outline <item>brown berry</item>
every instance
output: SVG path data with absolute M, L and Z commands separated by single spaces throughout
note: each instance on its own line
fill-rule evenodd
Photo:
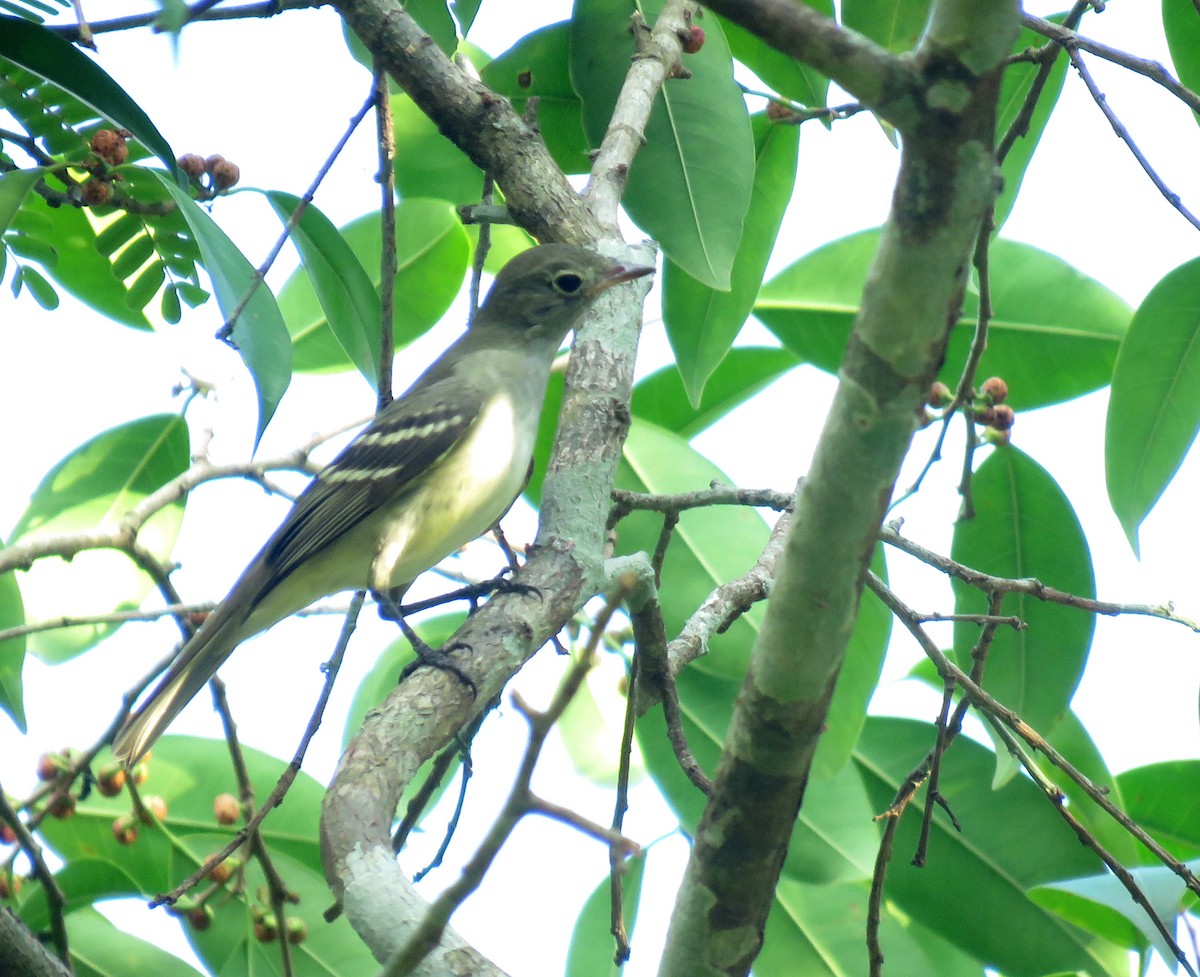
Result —
M 994 423 L 996 418 L 995 409 L 990 407 L 977 407 L 973 411 L 973 415 L 976 423 L 991 427 Z
M 225 191 L 237 184 L 240 178 L 240 168 L 235 164 L 227 160 L 223 160 L 211 167 L 210 171 L 212 184 L 217 191 Z
M 211 173 L 216 165 L 225 161 L 225 157 L 220 154 L 212 154 L 205 161 L 206 172 Z
M 687 54 L 695 54 L 703 47 L 705 40 L 705 32 L 699 26 L 691 25 L 689 36 L 683 40 L 682 47 L 683 52 Z
M 221 885 L 228 881 L 241 866 L 241 860 L 235 857 L 229 857 L 211 867 L 206 874 L 216 884 Z
M 305 941 L 308 935 L 308 927 L 304 920 L 298 917 L 287 917 L 285 924 L 286 926 L 286 937 L 288 944 L 297 945 Z
M 55 780 L 63 770 L 63 759 L 59 754 L 45 753 L 38 758 L 36 770 L 38 778 L 43 781 L 47 782 Z
M 135 786 L 142 786 L 149 778 L 149 774 L 148 763 L 150 756 L 149 752 L 143 756 L 141 761 L 133 768 L 129 776 Z
M 791 120 L 796 117 L 796 113 L 785 103 L 771 99 L 766 106 L 766 114 L 768 118 L 774 121 L 782 121 Z
M 17 841 L 17 835 L 13 828 L 7 822 L 0 825 L 0 844 L 8 845 L 13 844 Z
M 953 400 L 953 395 L 948 386 L 944 383 L 940 381 L 935 381 L 931 386 L 927 396 L 926 402 L 928 406 L 938 408 L 943 408 L 948 406 Z
M 991 427 L 999 431 L 1007 431 L 1011 429 L 1015 420 L 1015 412 L 1011 407 L 1005 404 L 997 404 L 992 410 L 993 417 L 991 421 Z
M 177 166 L 193 180 L 197 180 L 206 173 L 207 168 L 205 159 L 196 154 L 189 153 L 181 156 L 177 159 Z
M 207 930 L 211 926 L 213 919 L 213 914 L 211 908 L 206 905 L 201 905 L 193 908 L 187 911 L 185 918 L 190 926 L 197 931 Z
M 91 149 L 107 163 L 112 166 L 122 165 L 128 158 L 129 150 L 123 130 L 100 129 L 93 136 L 91 142 Z
M 255 939 L 263 943 L 272 942 L 278 938 L 278 924 L 276 918 L 273 914 L 266 914 L 259 920 L 255 922 L 253 927 Z
M 241 811 L 237 800 L 232 794 L 224 793 L 217 796 L 214 800 L 213 807 L 214 815 L 219 825 L 230 825 L 234 824 L 240 819 Z
M 124 814 L 115 819 L 112 825 L 112 833 L 118 844 L 125 846 L 132 845 L 138 838 L 138 822 L 131 814 Z
M 121 765 L 113 765 L 101 769 L 97 778 L 97 790 L 102 796 L 111 798 L 118 795 L 124 787 L 126 782 L 126 771 Z
M 49 815 L 62 821 L 69 818 L 75 813 L 77 803 L 76 797 L 68 793 L 57 793 L 51 799 L 47 808 Z
M 149 825 L 156 820 L 161 822 L 167 818 L 168 808 L 166 802 L 160 795 L 150 795 L 142 798 L 142 811 L 140 816 L 143 823 Z
M 980 392 L 982 396 L 992 404 L 1000 404 L 1004 402 L 1008 393 L 1008 388 L 1006 383 L 1001 377 L 990 377 L 982 384 Z
M 82 200 L 86 206 L 100 206 L 106 203 L 112 195 L 112 185 L 110 181 L 94 177 L 84 184 L 82 188 Z

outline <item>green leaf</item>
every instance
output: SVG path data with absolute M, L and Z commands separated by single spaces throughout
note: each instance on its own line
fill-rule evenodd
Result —
M 174 199 L 200 247 L 206 271 L 211 279 L 221 312 L 226 321 L 244 300 L 245 304 L 233 330 L 232 339 L 253 379 L 258 397 L 259 414 L 255 439 L 257 444 L 290 382 L 292 349 L 289 334 L 270 290 L 262 286 L 252 265 L 206 212 L 182 189 L 160 173 L 159 178 Z M 244 299 L 253 287 L 249 300 Z
M 10 543 L 41 536 L 115 527 L 130 509 L 187 469 L 191 460 L 187 423 L 178 414 L 160 414 L 136 420 L 105 431 L 74 450 L 45 475 L 13 531 Z M 48 558 L 37 561 L 24 575 L 22 593 L 30 620 L 101 613 L 137 607 L 154 585 L 125 554 L 109 550 L 81 552 L 68 562 Z M 114 631 L 115 625 L 83 625 L 37 633 L 28 640 L 31 650 L 48 663 L 66 660 L 82 652 Z M 169 557 L 182 520 L 184 500 L 176 500 L 152 516 L 138 533 L 139 544 L 163 561 Z
M 1122 343 L 1113 374 L 1105 435 L 1106 483 L 1110 502 L 1136 554 L 1138 550 L 1138 528 L 1172 479 L 1200 430 L 1200 326 L 1200 259 L 1194 259 L 1166 274 L 1143 300 Z
M 377 386 L 380 369 L 380 304 L 377 289 L 348 243 L 324 214 L 309 202 L 290 232 L 300 254 L 302 269 L 309 277 L 324 316 L 324 320 L 348 357 L 373 388 Z M 300 198 L 278 191 L 268 191 L 265 195 L 285 226 L 301 203 Z
M 46 172 L 47 168 L 41 167 L 35 169 L 11 171 L 0 175 L 0 236 L 8 229 L 28 194 Z
M 762 516 L 745 506 L 695 508 L 682 513 L 666 556 L 662 577 L 671 584 L 659 593 L 667 636 L 677 635 L 688 618 L 716 587 L 747 572 L 758 559 L 770 533 Z M 627 490 L 665 494 L 701 490 L 713 483 L 731 485 L 728 477 L 681 438 L 634 417 L 623 451 L 623 459 L 617 474 L 617 486 Z M 732 624 L 725 632 L 713 638 L 709 654 L 693 662 L 689 668 L 739 680 L 744 674 L 762 616 L 762 604 L 757 604 Z M 618 523 L 618 552 L 653 552 L 662 524 L 662 515 L 637 511 Z
M 625 970 L 613 962 L 616 947 L 611 932 L 611 891 L 609 878 L 605 878 L 593 891 L 586 901 L 576 921 L 570 942 L 564 977 L 619 977 Z M 627 934 L 633 935 L 642 886 L 646 857 L 644 853 L 626 860 L 622 880 L 622 899 L 623 917 Z
M 718 291 L 693 277 L 668 258 L 663 270 L 663 315 L 667 333 L 689 399 L 694 406 L 699 406 L 706 382 L 728 352 L 754 306 L 795 183 L 798 158 L 799 126 L 772 123 L 763 113 L 753 117 L 756 158 L 752 194 L 741 240 L 732 269 L 729 291 Z
M 988 333 L 988 346 L 976 376 L 998 375 L 1006 380 L 1010 391 L 1008 403 L 1021 410 L 1062 402 L 1108 384 L 1121 338 L 1130 323 L 1131 310 L 1117 295 L 1056 257 L 1025 244 L 997 239 L 992 243 L 990 257 L 993 314 Z M 877 229 L 846 236 L 799 259 L 764 286 L 753 311 L 792 352 L 826 372 L 837 372 L 878 243 Z M 965 364 L 975 328 L 978 306 L 977 292 L 971 288 L 965 297 L 962 315 L 952 331 L 940 379 L 954 388 Z
M 67 919 L 67 933 L 76 977 L 112 977 L 129 974 L 153 974 L 157 977 L 197 977 L 198 971 L 186 962 L 156 946 L 121 930 L 95 909 L 87 908 L 70 913 Z
M 51 284 L 32 266 L 26 265 L 19 270 L 21 283 L 30 293 L 35 300 L 43 309 L 51 311 L 57 308 L 60 300 L 57 293 Z
M 1013 143 L 1001 166 L 1002 187 L 994 205 L 994 226 L 998 232 L 1010 214 L 1028 166 L 1057 103 L 1067 72 L 1068 58 L 1061 52 L 1055 62 L 1040 94 L 1028 123 L 1028 131 Z M 1003 137 L 1020 113 L 1040 66 L 1026 61 L 1010 63 L 1003 73 L 997 108 L 996 134 Z M 1029 28 L 1022 28 L 1013 53 L 1044 44 L 1046 40 Z M 1050 20 L 1061 21 L 1061 15 Z
M 446 200 L 456 205 L 479 201 L 483 187 L 483 174 L 455 144 L 441 133 L 433 122 L 405 94 L 395 94 L 390 98 L 396 149 L 395 167 L 396 187 L 402 198 L 425 197 Z
M 817 107 L 825 105 L 829 84 L 828 79 L 807 65 L 783 54 L 755 35 L 725 18 L 718 18 L 734 58 L 748 68 L 779 95 L 806 106 Z M 830 18 L 835 16 L 833 0 L 813 0 L 805 5 Z
M 1123 883 L 1106 870 L 1101 874 L 1054 883 L 1031 894 L 1039 903 L 1051 906 L 1065 918 L 1122 946 L 1136 948 L 1151 944 L 1169 966 L 1175 962 L 1175 956 L 1146 911 L 1136 903 Z M 1157 916 L 1173 934 L 1187 889 L 1185 883 L 1173 870 L 1161 865 L 1131 869 L 1130 873 Z M 1200 868 L 1200 861 L 1188 865 L 1193 872 Z M 1128 934 L 1128 923 L 1137 929 L 1137 935 Z M 1126 926 L 1112 919 L 1114 912 Z
M 176 173 L 175 155 L 170 146 L 138 104 L 105 72 L 73 45 L 48 29 L 21 19 L 0 16 L 0 56 L 65 90 L 119 128 L 126 129 L 164 163 L 170 173 Z
M 816 883 L 859 881 L 869 878 L 879 842 L 879 829 L 872 819 L 873 810 L 855 766 L 846 765 L 830 778 L 815 774 L 810 778 L 802 807 L 789 845 L 783 872 L 791 878 Z M 702 673 L 691 665 L 679 674 L 677 683 L 685 736 L 696 759 L 709 776 L 714 776 L 740 682 Z M 661 707 L 655 707 L 637 721 L 637 737 L 647 768 L 688 834 L 694 835 L 707 799 L 683 775 L 669 743 Z
M 1163 26 L 1171 58 L 1179 81 L 1193 91 L 1200 91 L 1200 24 L 1194 4 L 1189 0 L 1162 0 L 1161 10 Z M 1200 117 L 1193 113 L 1193 117 L 1200 123 Z
M 1200 760 L 1177 760 L 1151 764 L 1131 769 L 1119 775 L 1116 780 L 1127 813 L 1178 858 L 1193 858 L 1200 855 Z
M 624 672 L 617 673 L 608 669 L 593 669 L 555 725 L 556 732 L 576 773 L 601 787 L 616 788 L 620 766 L 621 746 L 628 698 L 621 685 L 626 676 Z M 645 768 L 635 743 L 629 765 L 630 784 L 637 784 L 645 778 Z
M 716 289 L 727 290 L 750 198 L 754 168 L 753 141 L 743 95 L 733 80 L 731 55 L 716 18 L 706 21 L 706 42 L 699 52 L 683 59 L 692 77 L 665 82 L 645 130 L 645 143 L 632 164 L 623 203 L 632 220 L 661 244 L 665 254 L 696 279 Z M 605 133 L 634 49 L 629 30 L 630 3 L 626 0 L 590 0 L 576 5 L 571 24 L 571 81 L 582 100 L 585 131 L 591 146 L 598 146 Z M 664 0 L 647 0 L 637 3 L 648 23 L 654 23 Z
M 445 201 L 429 199 L 402 200 L 397 209 L 397 269 L 393 315 L 393 331 L 396 350 L 401 350 L 442 318 L 460 290 L 469 260 L 469 241 L 451 207 Z M 304 267 L 299 269 L 287 281 L 279 292 L 279 305 L 294 343 L 294 367 L 307 372 L 341 371 L 353 366 L 330 327 L 327 314 Z M 381 231 L 379 214 L 366 214 L 337 231 L 366 276 L 369 286 L 374 294 L 380 282 Z M 372 343 L 378 351 L 378 326 Z M 377 301 L 374 315 L 378 324 L 380 315 Z
M 50 208 L 39 198 L 31 197 L 15 218 L 13 228 L 31 239 L 45 242 L 53 260 L 42 265 L 58 284 L 78 299 L 107 318 L 133 328 L 148 330 L 151 325 L 142 311 L 131 307 L 125 283 L 114 273 L 111 257 L 124 242 L 116 242 L 117 235 L 132 231 L 126 241 L 143 231 L 142 219 L 131 215 L 120 231 L 104 236 L 111 225 L 107 225 L 98 233 L 83 210 L 71 207 Z
M 863 34 L 894 53 L 908 52 L 914 49 L 923 32 L 929 12 L 930 0 L 842 0 L 842 20 L 844 26 Z
M 70 913 L 103 899 L 130 894 L 134 889 L 132 879 L 120 866 L 104 860 L 82 857 L 66 864 L 55 873 L 54 879 L 65 899 L 64 911 Z M 20 917 L 32 931 L 41 932 L 49 929 L 51 916 L 45 886 L 28 886 L 23 890 L 19 911 Z
M 1067 498 L 1049 474 L 1031 458 L 1012 446 L 996 449 L 974 473 L 971 486 L 976 518 L 957 522 L 951 553 L 953 559 L 977 570 L 1005 578 L 1038 578 L 1042 583 L 1085 598 L 1095 597 L 1095 581 L 1085 536 Z M 1087 658 L 1095 624 L 1094 615 L 1019 593 L 1006 596 L 1000 613 L 1017 616 L 1027 624 L 1027 629 L 998 628 L 990 648 L 983 684 L 988 691 L 1044 735 L 1066 714 Z M 953 579 L 956 614 L 987 614 L 987 598 L 980 590 Z M 957 621 L 954 627 L 954 651 L 961 668 L 970 668 L 972 647 L 980 636 L 979 626 Z
M 762 952 L 755 961 L 754 973 L 763 977 L 846 977 L 869 972 L 865 931 L 869 894 L 866 885 L 854 883 L 817 886 L 805 885 L 784 875 L 776 889 L 774 906 L 768 919 Z M 885 899 L 880 922 L 880 939 L 886 954 L 886 972 L 909 975 L 926 974 L 941 977 L 983 977 L 983 967 L 934 934 L 904 918 Z
M 528 98 L 538 98 L 537 121 L 539 130 L 555 162 L 567 173 L 585 173 L 589 171 L 588 146 L 583 132 L 582 104 L 571 83 L 569 68 L 570 22 L 565 21 L 531 32 L 483 68 L 481 74 L 482 81 L 496 92 L 509 98 L 517 112 L 524 113 Z
M 0 708 L 7 712 L 21 733 L 25 733 L 27 729 L 24 708 L 22 675 L 26 649 L 26 640 L 21 636 L 0 641 Z M 20 591 L 14 573 L 0 575 L 0 631 L 25 624 L 26 620 Z
M 631 408 L 634 415 L 687 438 L 693 437 L 721 419 L 799 363 L 795 356 L 783 349 L 768 347 L 733 347 L 710 377 L 698 407 L 693 407 L 684 390 L 679 371 L 674 365 L 660 369 L 637 382 L 633 390 Z
M 1102 867 L 1098 857 L 1077 843 L 1077 838 L 1030 780 L 1018 776 L 994 791 L 990 782 L 996 759 L 991 752 L 960 735 L 943 759 L 938 790 L 962 828 L 957 832 L 940 809 L 933 816 L 928 859 L 921 868 L 908 864 L 919 834 L 921 794 L 902 816 L 887 877 L 887 897 L 900 911 L 991 968 L 1012 977 L 1028 977 L 1078 971 L 1128 977 L 1127 953 L 1071 926 L 1055 914 L 1031 902 L 1026 893 L 1030 888 L 1071 877 L 1093 874 Z M 876 811 L 885 811 L 909 773 L 920 764 L 937 739 L 934 726 L 908 720 L 869 718 L 855 754 Z M 1003 925 L 979 926 L 980 919 L 1003 921 Z

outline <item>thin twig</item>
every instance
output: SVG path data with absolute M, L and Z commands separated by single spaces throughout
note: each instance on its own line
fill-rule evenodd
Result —
M 354 131 L 375 105 L 375 91 L 372 87 L 371 95 L 351 119 L 344 132 L 308 187 L 264 261 L 255 271 L 247 288 L 226 320 L 217 333 L 217 338 L 232 345 L 234 329 L 238 320 L 263 282 L 265 277 L 309 205 L 327 174 L 341 154 Z
M 1084 83 L 1096 104 L 1109 122 L 1114 132 L 1127 146 L 1138 163 L 1154 185 L 1172 207 L 1194 227 L 1200 230 L 1200 220 L 1183 203 L 1178 194 L 1171 190 L 1159 175 L 1134 141 L 1127 129 L 1108 104 L 1106 97 L 1099 89 L 1078 52 L 1068 45 L 1067 50 L 1071 63 Z
M 331 658 L 323 667 L 325 681 L 307 726 L 291 761 L 262 805 L 247 821 L 230 842 L 208 862 L 168 893 L 159 896 L 150 903 L 151 907 L 163 904 L 172 904 L 205 877 L 213 862 L 222 861 L 243 845 L 258 828 L 268 813 L 280 804 L 300 770 L 309 745 L 318 730 L 349 641 L 356 627 L 358 617 L 365 598 L 365 592 L 359 590 L 354 596 L 346 613 L 346 619 Z
M 380 368 L 377 393 L 377 409 L 381 411 L 392 401 L 393 391 L 395 281 L 398 268 L 396 244 L 395 141 L 387 74 L 376 61 L 374 94 L 377 129 L 377 146 L 379 165 L 378 179 L 381 187 Z

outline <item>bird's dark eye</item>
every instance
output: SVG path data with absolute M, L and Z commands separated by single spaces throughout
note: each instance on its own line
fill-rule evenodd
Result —
M 573 295 L 580 291 L 583 285 L 583 280 L 581 276 L 572 272 L 563 272 L 556 275 L 553 279 L 553 287 L 559 292 L 565 295 Z

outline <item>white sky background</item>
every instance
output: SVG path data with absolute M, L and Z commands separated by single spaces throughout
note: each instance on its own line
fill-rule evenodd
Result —
M 243 185 L 302 193 L 369 90 L 369 76 L 344 52 L 337 15 L 326 10 L 285 15 L 272 21 L 189 26 L 175 58 L 170 41 L 141 31 L 99 37 L 100 62 L 142 105 L 178 153 L 223 154 L 240 165 Z M 0 453 L 8 460 L 0 484 L 0 533 L 6 533 L 44 472 L 73 446 L 132 417 L 178 408 L 170 393 L 180 366 L 220 386 L 216 401 L 194 405 L 194 420 L 215 427 L 214 456 L 242 459 L 250 448 L 254 414 L 253 391 L 237 357 L 211 340 L 220 318 L 213 301 L 163 333 L 144 334 L 106 323 L 68 299 L 50 315 L 6 292 L 0 302 L 6 369 L 0 396 Z M 1137 305 L 1159 277 L 1200 251 L 1200 236 L 1158 195 L 1072 73 L 1004 233 L 1059 255 Z M 1064 406 L 1018 415 L 1013 442 L 1050 470 L 1076 507 L 1091 546 L 1101 598 L 1132 602 L 1177 601 L 1183 613 L 1200 616 L 1195 570 L 1200 472 L 1195 451 L 1141 531 L 1143 561 L 1135 561 L 1103 493 L 1103 424 L 1105 393 Z M 1089 670 L 1074 704 L 1115 771 L 1161 759 L 1196 757 L 1200 639 L 1179 627 L 1140 619 L 1099 619 Z M 454 925 L 501 965 L 521 977 L 559 974 L 578 907 L 607 870 L 606 850 L 542 820 L 525 824 L 503 852 L 493 878 L 457 915 Z M 0 780 L 11 794 L 31 784 L 35 755 L 45 750 L 90 743 L 116 708 L 122 691 L 177 640 L 173 624 L 126 626 L 102 648 L 53 671 L 31 659 L 25 673 L 31 732 L 26 741 L 0 719 Z M 816 123 L 804 126 L 797 189 L 770 273 L 822 243 L 885 220 L 898 156 L 871 118 L 862 115 L 825 131 Z M 245 742 L 290 757 L 320 686 L 318 667 L 333 646 L 337 619 L 287 621 L 236 654 L 223 673 Z M 831 378 L 802 367 L 696 442 L 737 484 L 788 489 L 806 466 L 832 387 Z M 201 488 L 179 539 L 177 586 L 187 600 L 219 598 L 284 513 L 286 504 L 234 483 Z M 1157 87 L 1090 57 L 1096 80 L 1166 182 L 1195 210 L 1200 209 L 1200 130 L 1184 107 Z M 261 447 L 266 456 L 371 412 L 374 396 L 356 374 L 335 381 L 297 377 Z M 468 857 L 510 778 L 522 745 L 523 725 L 507 703 L 476 743 L 472 806 L 451 850 L 451 860 Z M 319 192 L 315 202 L 339 225 L 377 206 L 371 121 L 366 122 Z M 918 500 L 905 506 L 906 532 L 945 552 L 957 509 L 954 438 Z M 1088 16 L 1083 33 L 1143 56 L 1169 61 L 1154 5 L 1115 0 L 1102 16 Z M 532 27 L 570 15 L 566 2 L 500 4 L 486 3 L 470 38 L 495 56 Z M 280 224 L 258 195 L 243 194 L 218 202 L 213 215 L 256 265 L 279 233 Z M 344 708 L 369 662 L 353 647 L 306 770 L 326 782 L 336 761 Z M 611 796 L 576 779 L 554 744 L 538 777 L 538 790 L 603 822 L 611 816 Z M 935 700 L 898 680 L 915 661 L 916 649 L 903 637 L 896 642 L 875 710 L 933 717 Z M 637 931 L 629 977 L 653 973 L 672 877 L 666 870 L 641 918 L 659 932 Z M 922 610 L 950 610 L 949 588 L 939 579 L 892 560 L 892 576 L 908 603 Z M 627 833 L 646 844 L 671 831 L 674 819 L 647 789 L 633 806 Z M 455 335 L 464 317 L 452 313 L 433 335 L 399 356 L 398 389 Z M 563 663 L 545 650 L 517 680 L 532 701 L 545 701 Z M 649 302 L 641 374 L 669 358 L 654 295 Z M 785 456 L 744 433 L 778 427 L 779 418 L 803 418 Z M 218 723 L 202 695 L 173 731 L 218 735 Z M 683 844 L 675 839 L 657 847 L 658 867 L 682 864 Z M 908 484 L 932 443 L 925 432 L 900 483 Z M 122 915 L 122 925 L 139 927 L 164 918 L 137 908 Z M 171 922 L 152 930 L 179 953 L 187 949 Z M 528 515 L 509 517 L 516 542 L 533 536 Z M 97 18 L 143 8 L 105 3 L 87 8 Z M 296 262 L 286 250 L 272 279 L 277 287 Z M 386 634 L 369 614 L 362 623 L 376 638 Z M 538 876 L 545 863 L 560 866 L 553 879 Z M 295 694 L 262 694 L 288 681 Z M 452 877 L 444 870 L 425 885 L 436 887 Z M 529 880 L 516 900 L 507 886 Z M 1030 3 L 1040 15 L 1054 7 Z

